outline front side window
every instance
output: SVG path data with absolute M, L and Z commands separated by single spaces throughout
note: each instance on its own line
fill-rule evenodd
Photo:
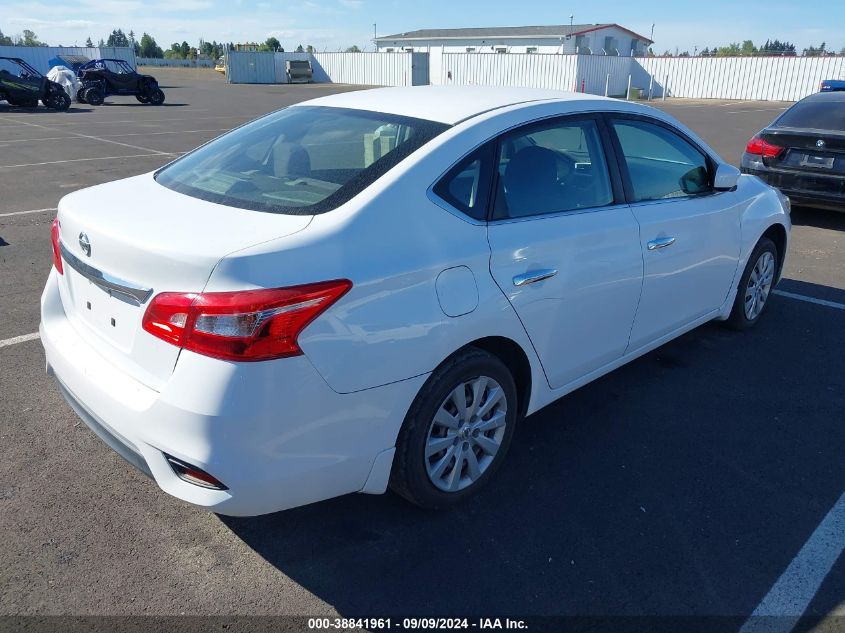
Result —
M 628 170 L 632 187 L 633 201 L 659 200 L 706 194 L 713 191 L 713 181 L 707 158 L 702 152 L 680 136 L 662 126 L 638 120 L 615 120 L 613 124 Z
M 494 208 L 494 219 L 513 218 L 561 212 L 610 205 L 614 200 L 606 161 L 596 123 L 592 120 L 552 122 L 508 134 L 500 140 L 498 160 L 499 183 Z
M 332 107 L 296 106 L 271 114 L 239 128 L 209 143 L 158 171 L 155 177 L 159 184 L 186 195 L 233 207 L 285 214 L 317 214 L 336 208 L 364 189 L 408 155 L 449 127 L 440 123 L 388 114 Z

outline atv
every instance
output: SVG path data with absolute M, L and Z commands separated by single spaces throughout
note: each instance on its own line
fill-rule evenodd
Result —
M 48 108 L 61 111 L 67 111 L 71 105 L 71 99 L 61 85 L 48 79 L 21 58 L 0 57 L 0 100 L 6 100 L 10 105 L 24 107 L 37 107 L 39 100 Z
M 96 106 L 101 105 L 109 95 L 134 95 L 139 102 L 160 105 L 164 102 L 165 96 L 154 77 L 137 73 L 126 61 L 118 59 L 99 59 L 87 62 L 78 67 L 77 74 L 82 86 L 77 93 L 77 101 Z

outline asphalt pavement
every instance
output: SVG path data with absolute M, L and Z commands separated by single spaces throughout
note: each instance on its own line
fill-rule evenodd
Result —
M 250 520 L 215 516 L 172 498 L 114 454 L 77 419 L 47 376 L 40 341 L 17 339 L 38 331 L 38 299 L 51 263 L 49 228 L 60 196 L 82 187 L 149 171 L 229 129 L 289 103 L 353 88 L 341 86 L 233 86 L 212 72 L 150 69 L 162 82 L 168 101 L 158 108 L 120 97 L 99 108 L 75 105 L 67 114 L 0 107 L 0 535 L 0 615 L 230 615 L 721 616 L 727 631 L 753 612 L 779 581 L 845 492 L 845 360 L 845 214 L 795 209 L 793 239 L 783 283 L 759 326 L 743 334 L 707 324 L 530 416 L 518 430 L 506 464 L 489 487 L 465 505 L 450 512 L 426 513 L 393 496 L 354 495 Z M 692 127 L 725 158 L 736 164 L 747 140 L 789 104 L 762 102 L 702 102 L 672 100 L 655 103 Z M 840 558 L 813 595 L 806 613 L 836 627 L 845 613 L 845 561 Z M 0 627 L 18 626 L 20 622 L 0 619 Z

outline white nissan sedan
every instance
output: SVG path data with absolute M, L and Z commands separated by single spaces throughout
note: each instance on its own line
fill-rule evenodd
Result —
M 788 201 L 774 189 L 726 164 L 693 132 L 655 108 L 586 95 L 534 90 L 469 87 L 418 87 L 348 92 L 292 106 L 250 122 L 151 173 L 78 191 L 62 198 L 52 232 L 54 263 L 43 294 L 41 332 L 48 368 L 71 407 L 106 443 L 176 497 L 222 514 L 257 515 L 353 492 L 382 493 L 389 487 L 421 507 L 448 507 L 480 489 L 501 465 L 522 417 L 713 318 L 743 329 L 757 323 L 783 267 L 791 230 Z

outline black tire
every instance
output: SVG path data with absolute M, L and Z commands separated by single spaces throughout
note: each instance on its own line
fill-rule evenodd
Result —
M 163 92 L 160 88 L 157 87 L 149 92 L 148 99 L 150 104 L 155 106 L 162 105 L 165 100 L 165 96 Z
M 48 101 L 45 105 L 49 108 L 59 111 L 68 111 L 71 105 L 71 99 L 64 90 L 60 90 L 51 95 Z
M 95 87 L 90 87 L 84 91 L 83 95 L 85 102 L 93 106 L 101 106 L 104 102 L 104 94 L 99 88 Z
M 764 311 L 773 290 L 779 267 L 780 256 L 774 243 L 766 237 L 762 237 L 755 247 L 747 263 L 738 285 L 737 294 L 729 317 L 725 324 L 736 330 L 744 330 L 753 326 L 758 322 Z M 755 281 L 752 285 L 752 277 L 755 273 L 755 267 L 766 260 L 766 254 L 771 255 L 771 277 L 767 289 L 759 288 Z M 749 293 L 755 294 L 758 302 L 762 297 L 762 303 L 758 309 L 753 299 L 747 302 L 746 298 Z M 764 277 L 769 277 L 768 272 Z
M 82 103 L 82 104 L 86 103 L 84 96 L 85 88 L 81 88 L 77 91 L 76 98 L 78 103 Z
M 136 94 L 135 96 L 137 101 L 143 104 L 145 104 L 149 102 L 148 96 L 140 94 Z
M 519 407 L 515 382 L 510 372 L 500 359 L 478 348 L 468 348 L 446 361 L 429 377 L 412 404 L 399 433 L 390 480 L 392 490 L 418 506 L 429 509 L 443 508 L 457 504 L 476 492 L 492 478 L 506 456 L 517 423 Z M 470 424 L 461 425 L 461 430 L 448 431 L 440 425 L 435 425 L 435 416 L 444 407 L 454 406 L 451 395 L 464 384 L 465 405 L 472 405 L 473 394 L 468 383 L 480 377 L 491 379 L 497 383 L 503 393 L 505 411 L 501 407 L 502 398 L 495 398 L 499 403 L 474 423 L 481 424 L 495 416 L 504 420 L 504 431 L 498 439 L 499 446 L 491 460 L 478 442 L 478 429 L 463 435 Z M 469 480 L 461 489 L 446 491 L 435 485 L 428 469 L 435 471 L 443 459 L 447 465 L 442 472 L 444 478 L 434 477 L 443 484 L 459 463 L 458 482 Z M 426 448 L 430 439 L 447 445 L 440 451 L 427 456 Z M 473 481 L 470 471 L 470 452 L 476 465 L 487 462 Z M 484 403 L 496 392 L 486 386 L 478 397 Z M 439 430 L 456 435 L 434 435 Z M 480 433 L 499 433 L 491 429 Z

